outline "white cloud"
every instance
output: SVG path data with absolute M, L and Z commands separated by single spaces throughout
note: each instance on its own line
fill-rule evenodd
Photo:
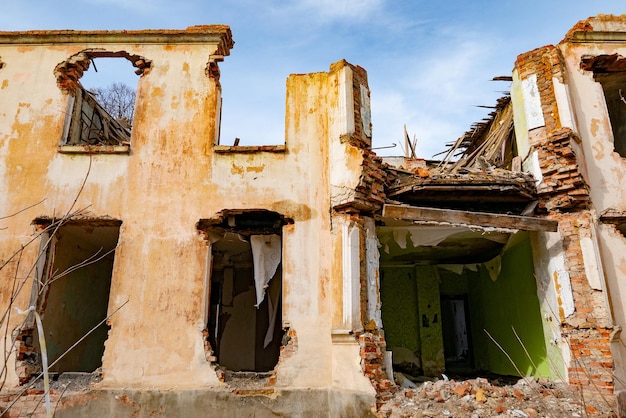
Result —
M 418 155 L 427 158 L 446 149 L 446 143 L 452 142 L 469 129 L 473 123 L 487 116 L 488 111 L 474 105 L 493 105 L 500 94 L 493 90 L 499 89 L 506 90 L 509 86 L 495 84 L 489 80 L 500 71 L 496 66 L 499 56 L 499 52 L 494 41 L 484 33 L 472 32 L 463 28 L 440 30 L 426 38 L 416 40 L 415 45 L 408 45 L 404 54 L 386 59 L 383 66 L 369 69 L 369 77 L 372 90 L 372 106 L 375 147 L 384 146 L 394 142 L 402 141 L 402 127 L 406 122 L 410 137 L 418 136 Z M 395 148 L 390 151 L 381 150 L 381 154 L 401 154 L 401 149 Z M 510 71 L 513 61 L 506 68 Z
M 162 8 L 165 4 L 165 2 L 161 0 L 135 0 L 131 1 L 125 0 L 82 0 L 86 3 L 114 8 L 130 10 L 146 14 L 151 14 Z
M 305 23 L 310 27 L 311 24 L 326 24 L 341 20 L 348 24 L 363 21 L 384 11 L 384 4 L 386 0 L 292 0 L 290 1 L 276 1 L 266 6 L 271 16 L 285 23 L 292 23 L 295 21 Z
M 372 93 L 372 103 L 374 148 L 385 147 L 375 151 L 380 155 L 403 155 L 404 137 L 403 127 L 406 123 L 408 135 L 412 139 L 417 135 L 417 156 L 428 159 L 445 149 L 445 143 L 452 141 L 458 137 L 459 125 L 449 118 L 448 114 L 426 108 L 418 103 L 406 103 L 406 96 L 403 92 L 395 90 L 377 90 Z M 395 144 L 394 148 L 385 148 Z
M 381 10 L 384 0 L 299 0 L 299 6 L 304 9 L 312 11 L 316 13 L 323 18 L 332 20 L 345 18 L 358 19 L 369 17 L 375 12 Z
M 387 147 L 402 140 L 403 136 L 402 126 L 410 119 L 410 110 L 405 102 L 404 97 L 401 92 L 394 90 L 384 90 L 380 89 L 372 92 L 371 103 L 373 131 L 374 147 Z M 389 155 L 401 154 L 400 148 L 396 148 L 378 152 L 381 154 Z
M 407 74 L 403 82 L 406 88 L 410 88 L 427 97 L 436 98 L 444 105 L 455 103 L 466 103 L 474 99 L 482 89 L 486 71 L 488 71 L 488 63 L 493 60 L 491 44 L 482 40 L 474 39 L 467 39 L 459 41 L 453 39 L 440 46 L 435 50 L 430 50 L 426 58 L 412 62 L 412 74 Z

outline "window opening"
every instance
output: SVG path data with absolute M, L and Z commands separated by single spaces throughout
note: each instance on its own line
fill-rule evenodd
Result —
M 626 72 L 619 72 L 595 77 L 596 80 L 601 83 L 603 89 L 611 126 L 613 133 L 614 145 L 614 149 L 622 158 L 626 158 Z
M 134 65 L 137 69 L 134 74 L 143 75 L 150 68 L 151 62 L 137 55 L 131 55 L 124 51 L 114 52 L 99 50 L 86 50 L 59 64 L 55 70 L 59 87 L 71 96 L 68 107 L 68 114 L 61 144 L 66 147 L 77 146 L 98 146 L 103 147 L 98 151 L 105 151 L 107 146 L 130 146 L 136 94 L 134 87 L 137 83 L 136 76 L 129 71 Z
M 70 145 L 130 145 L 131 133 L 131 127 L 130 123 L 132 119 L 123 118 L 117 119 L 112 117 L 102 105 L 98 101 L 99 98 L 96 92 L 87 90 L 81 86 L 80 90 L 74 98 L 72 114 L 72 118 L 68 135 L 65 144 Z
M 595 81 L 599 82 L 602 86 L 614 140 L 614 149 L 622 158 L 626 158 L 626 58 L 614 53 L 613 55 L 586 56 L 581 59 L 581 68 L 585 70 L 593 71 Z
M 107 221 L 104 225 L 91 223 L 62 225 L 51 238 L 44 235 L 43 239 L 47 246 L 45 266 L 39 274 L 39 278 L 33 289 L 34 304 L 42 318 L 48 356 L 48 364 L 57 363 L 50 367 L 50 372 L 57 374 L 81 372 L 91 373 L 101 367 L 105 341 L 108 336 L 109 327 L 104 323 L 97 326 L 107 315 L 115 252 L 119 234 L 120 221 Z M 41 372 L 41 355 L 36 328 L 32 320 L 20 331 L 21 346 L 18 355 L 18 370 L 21 382 L 26 382 L 33 376 Z M 75 343 L 89 333 L 79 344 Z M 60 358 L 69 348 L 69 352 Z
M 251 211 L 226 214 L 217 221 L 199 222 L 211 241 L 211 269 L 209 318 L 207 325 L 209 342 L 219 365 L 233 372 L 268 372 L 277 365 L 284 332 L 282 327 L 282 227 L 284 220 L 279 214 L 267 211 Z
M 285 146 L 284 116 L 286 111 L 285 92 L 284 88 L 286 73 L 277 72 L 269 79 L 265 79 L 263 83 L 258 83 L 254 74 L 242 70 L 253 64 L 253 62 L 245 62 L 246 58 L 241 56 L 232 56 L 220 66 L 227 69 L 221 73 L 220 82 L 227 94 L 220 99 L 218 113 L 220 117 L 219 135 L 215 139 L 214 145 L 220 146 L 223 153 L 228 149 L 232 152 L 253 152 L 257 151 L 284 152 Z M 253 91 L 241 88 L 251 83 L 257 87 Z M 241 123 L 241 118 L 237 116 L 244 114 L 246 118 L 246 123 Z M 269 100 L 280 105 L 266 106 Z M 258 126 L 263 126 L 263 129 L 257 129 Z

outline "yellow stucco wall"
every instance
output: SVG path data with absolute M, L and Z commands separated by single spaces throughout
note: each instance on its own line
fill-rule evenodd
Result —
M 298 333 L 298 350 L 277 365 L 277 387 L 321 387 L 331 385 L 333 353 L 331 338 L 333 307 L 341 295 L 335 283 L 342 278 L 339 240 L 331 239 L 330 188 L 334 177 L 343 188 L 357 185 L 362 157 L 352 145 L 338 143 L 347 126 L 335 123 L 343 109 L 338 101 L 342 73 L 350 70 L 349 65 L 335 65 L 331 72 L 292 76 L 287 81 L 286 148 L 284 152 L 215 152 L 214 142 L 220 89 L 217 80 L 206 75 L 208 56 L 225 51 L 214 39 L 192 42 L 173 36 L 161 42 L 142 42 L 142 35 L 130 35 L 110 41 L 20 45 L 16 42 L 0 44 L 0 57 L 5 64 L 0 73 L 0 215 L 13 214 L 38 202 L 42 203 L 1 221 L 0 261 L 4 260 L 33 237 L 32 220 L 39 216 L 59 217 L 71 210 L 86 208 L 90 217 L 109 217 L 122 221 L 112 278 L 109 312 L 129 301 L 112 319 L 103 359 L 103 387 L 191 387 L 221 385 L 205 356 L 202 330 L 205 326 L 208 246 L 195 227 L 199 219 L 210 218 L 223 209 L 264 209 L 275 211 L 294 221 L 283 229 L 283 321 Z M 153 61 L 150 70 L 139 78 L 130 154 L 59 154 L 69 96 L 60 90 L 52 73 L 56 65 L 81 50 L 94 47 L 140 55 Z M 0 271 L 0 306 L 7 307 L 15 262 Z M 30 246 L 22 255 L 18 276 L 25 276 L 36 258 L 37 246 Z M 372 391 L 368 380 L 360 376 L 344 376 L 349 389 Z M 358 345 L 337 351 L 336 364 L 348 359 L 358 366 Z M 26 309 L 32 274 L 15 304 Z M 345 166 L 332 168 L 329 160 L 344 160 Z M 11 385 L 17 384 L 13 366 L 9 367 Z M 15 328 L 21 319 L 14 316 L 9 327 Z M 335 377 L 333 383 L 342 385 L 342 378 Z

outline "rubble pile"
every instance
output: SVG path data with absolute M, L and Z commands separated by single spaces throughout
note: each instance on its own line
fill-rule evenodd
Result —
M 611 400 L 601 398 L 585 399 L 566 385 L 545 380 L 522 379 L 511 385 L 496 379 L 491 381 L 485 378 L 458 381 L 446 379 L 427 381 L 410 388 L 403 387 L 398 389 L 394 397 L 381 407 L 378 416 L 386 418 L 417 417 L 415 418 L 456 417 L 481 418 L 488 417 L 550 418 L 569 417 L 616 417 Z

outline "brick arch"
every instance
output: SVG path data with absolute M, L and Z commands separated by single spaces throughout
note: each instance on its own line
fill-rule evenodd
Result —
M 79 83 L 78 81 L 88 69 L 91 62 L 94 58 L 112 58 L 116 57 L 128 59 L 136 69 L 135 73 L 140 76 L 147 74 L 152 65 L 152 61 L 142 56 L 135 54 L 131 54 L 125 51 L 110 51 L 99 49 L 88 49 L 78 52 L 56 66 L 54 70 L 54 74 L 59 88 L 66 93 L 73 91 L 78 88 Z

